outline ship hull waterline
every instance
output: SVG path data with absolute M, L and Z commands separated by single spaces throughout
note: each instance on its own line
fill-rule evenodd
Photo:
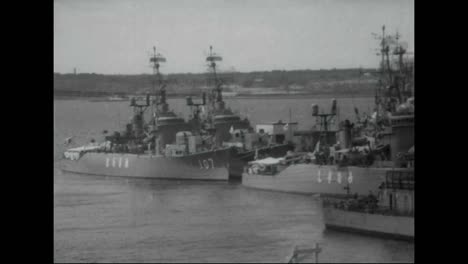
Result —
M 209 151 L 178 157 L 168 157 L 149 155 L 142 155 L 123 153 L 107 153 L 89 152 L 85 154 L 77 160 L 63 160 L 61 171 L 81 174 L 125 177 L 172 179 L 203 180 L 229 180 L 229 160 L 231 153 L 231 149 L 222 149 L 220 150 Z
M 414 217 L 406 216 L 382 215 L 348 211 L 330 208 L 324 208 L 323 215 L 324 213 L 324 221 L 326 229 L 356 233 L 373 236 L 412 241 L 414 240 Z
M 343 196 L 351 194 L 367 195 L 371 192 L 376 195 L 380 190 L 379 188 L 385 180 L 385 176 L 388 169 L 384 168 L 362 167 L 356 167 L 352 166 L 346 167 L 340 167 L 328 165 L 304 164 L 295 164 L 288 167 L 276 175 L 251 174 L 244 172 L 242 175 L 242 185 L 252 188 L 273 191 L 287 192 L 301 194 L 319 194 L 325 196 Z

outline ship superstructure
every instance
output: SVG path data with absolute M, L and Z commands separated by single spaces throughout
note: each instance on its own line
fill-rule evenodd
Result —
M 360 119 L 354 124 L 348 120 L 339 121 L 339 128 L 334 137 L 329 137 L 328 121 L 336 115 L 336 102 L 332 100 L 332 109 L 329 114 L 320 114 L 317 106 L 312 106 L 312 115 L 318 118 L 321 125 L 318 139 L 314 143 L 313 151 L 292 154 L 275 160 L 270 159 L 252 161 L 246 169 L 242 179 L 243 184 L 250 187 L 273 190 L 303 193 L 317 193 L 331 195 L 344 195 L 353 194 L 366 195 L 370 191 L 377 192 L 388 171 L 404 167 L 414 166 L 414 100 L 412 84 L 413 64 L 405 61 L 403 55 L 407 53 L 404 45 L 398 41 L 400 35 L 392 36 L 385 35 L 384 26 L 380 38 L 380 53 L 382 60 L 380 66 L 380 79 L 376 88 L 375 105 L 375 111 L 371 118 Z
M 93 144 L 77 148 L 68 149 L 64 154 L 65 159 L 63 170 L 72 172 L 102 175 L 177 179 L 227 180 L 230 155 L 232 151 L 229 147 L 219 147 L 207 140 L 202 140 L 202 135 L 183 119 L 170 110 L 166 95 L 166 84 L 162 79 L 159 70 L 161 63 L 166 62 L 166 58 L 157 52 L 154 47 L 154 54 L 150 59 L 155 79 L 153 79 L 152 93 L 147 93 L 145 97 L 133 97 L 129 103 L 133 110 L 133 116 L 123 132 L 115 132 L 105 138 L 105 142 L 98 144 Z M 145 113 L 150 109 L 151 111 L 150 121 L 145 121 Z M 159 89 L 159 95 L 156 91 L 156 85 Z
M 206 124 L 207 129 L 214 131 L 217 145 L 222 145 L 223 143 L 231 140 L 234 131 L 245 134 L 252 132 L 252 128 L 248 119 L 247 118 L 243 119 L 238 115 L 235 114 L 231 109 L 227 107 L 225 102 L 223 99 L 222 91 L 223 81 L 219 78 L 217 70 L 217 62 L 222 61 L 222 57 L 218 54 L 214 53 L 210 45 L 210 52 L 206 59 L 209 69 L 208 83 L 212 88 L 208 94 Z
M 289 142 L 281 141 L 276 141 L 272 139 L 272 135 L 267 135 L 263 133 L 257 133 L 251 125 L 247 118 L 242 118 L 231 110 L 226 104 L 223 98 L 222 90 L 223 82 L 219 77 L 216 64 L 223 60 L 219 54 L 213 52 L 211 45 L 209 55 L 205 58 L 209 68 L 208 79 L 208 86 L 211 87 L 209 91 L 202 94 L 202 103 L 195 103 L 191 97 L 187 97 L 187 105 L 192 107 L 193 117 L 190 122 L 193 127 L 198 127 L 203 134 L 211 135 L 215 145 L 221 147 L 231 147 L 235 149 L 235 155 L 232 155 L 230 162 L 230 175 L 232 179 L 240 179 L 243 169 L 247 162 L 252 160 L 259 154 L 273 156 L 282 156 L 293 147 Z M 202 116 L 200 108 L 206 109 Z

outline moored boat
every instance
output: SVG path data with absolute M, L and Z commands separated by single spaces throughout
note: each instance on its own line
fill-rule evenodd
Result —
M 331 229 L 354 232 L 410 240 L 414 240 L 414 171 L 410 169 L 389 173 L 383 183 L 383 187 L 377 195 L 371 194 L 367 196 L 355 197 L 350 197 L 343 199 L 323 199 L 323 215 L 324 223 L 327 229 Z
M 76 153 L 76 159 L 64 160 L 62 170 L 68 172 L 95 175 L 131 177 L 171 179 L 215 180 L 227 180 L 229 176 L 228 173 L 228 162 L 230 155 L 230 149 L 221 149 L 213 151 L 200 152 L 176 157 L 157 156 L 149 154 L 142 154 L 120 153 L 89 151 L 87 152 L 70 150 L 65 153 L 72 155 L 71 153 Z
M 263 159 L 250 162 L 246 172 L 243 173 L 242 184 L 247 187 L 276 191 L 306 194 L 318 194 L 336 196 L 354 194 L 366 195 L 370 191 L 377 192 L 389 169 L 389 168 L 349 166 L 340 167 L 335 165 L 320 165 L 311 163 L 307 161 L 309 155 L 305 155 L 299 160 L 293 161 L 289 161 L 285 158 L 274 159 L 270 158 Z
M 329 129 L 329 123 L 335 118 L 337 111 L 335 100 L 330 113 L 319 113 L 318 106 L 314 105 L 311 114 L 319 119 L 320 130 L 309 133 L 297 133 L 302 139 L 310 134 L 313 138 L 311 146 L 303 148 L 310 151 L 295 158 L 287 156 L 273 164 L 263 164 L 263 160 L 252 161 L 245 169 L 242 178 L 242 184 L 246 186 L 260 189 L 311 194 L 338 195 L 354 194 L 365 195 L 371 191 L 377 192 L 382 182 L 390 171 L 401 170 L 405 167 L 414 166 L 414 98 L 408 86 L 412 81 L 412 66 L 405 67 L 402 58 L 406 51 L 397 43 L 395 49 L 391 50 L 389 45 L 389 36 L 385 36 L 385 31 L 382 36 L 381 49 L 382 53 L 381 74 L 381 80 L 376 90 L 375 111 L 372 117 L 367 117 L 363 120 L 358 118 L 356 125 L 347 120 L 339 122 L 339 128 L 336 132 Z M 391 51 L 398 56 L 397 68 L 390 68 L 389 56 Z M 272 171 L 263 170 L 268 167 L 272 167 Z
M 229 167 L 229 171 L 230 179 L 239 181 L 242 177 L 243 167 L 250 161 L 255 159 L 257 154 L 278 157 L 285 155 L 287 151 L 293 149 L 293 146 L 283 131 L 282 138 L 278 139 L 279 133 L 262 133 L 254 129 L 247 118 L 242 118 L 228 107 L 223 99 L 223 94 L 222 90 L 223 82 L 219 77 L 217 70 L 217 63 L 223 60 L 221 56 L 213 52 L 210 45 L 210 54 L 206 59 L 210 71 L 208 81 L 212 87 L 206 97 L 206 93 L 202 93 L 202 103 L 197 103 L 190 97 L 187 98 L 187 105 L 192 107 L 193 117 L 189 122 L 193 127 L 197 127 L 202 133 L 211 135 L 214 139 L 214 144 L 219 147 L 229 147 L 235 149 L 234 153 L 230 156 Z M 280 124 L 281 131 L 285 124 Z
M 111 135 L 105 137 L 105 142 L 95 143 L 80 147 L 66 150 L 62 162 L 62 171 L 96 175 L 176 179 L 221 180 L 228 180 L 229 174 L 229 160 L 233 150 L 229 147 L 217 147 L 212 137 L 203 135 L 196 129 L 169 109 L 166 99 L 165 84 L 162 79 L 159 71 L 160 63 L 167 61 L 161 54 L 157 53 L 154 47 L 154 56 L 149 60 L 152 64 L 159 88 L 159 94 L 156 94 L 155 82 L 153 82 L 153 94 L 148 94 L 144 97 L 135 97 L 131 99 L 130 105 L 133 109 L 133 116 L 131 121 L 123 132 L 115 132 Z M 151 108 L 151 118 L 147 123 L 144 119 L 145 113 Z

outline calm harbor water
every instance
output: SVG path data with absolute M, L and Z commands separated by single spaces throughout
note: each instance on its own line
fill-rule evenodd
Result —
M 312 247 L 319 242 L 324 249 L 318 258 L 322 262 L 414 262 L 414 243 L 383 239 L 325 230 L 319 202 L 312 196 L 270 192 L 245 188 L 241 185 L 224 182 L 180 181 L 123 178 L 64 174 L 59 171 L 60 164 L 59 157 L 65 147 L 63 143 L 64 138 L 72 136 L 77 144 L 84 144 L 92 138 L 102 140 L 102 130 L 112 131 L 122 127 L 131 115 L 127 102 L 90 102 L 83 100 L 54 100 L 54 107 L 54 216 L 54 262 L 283 262 L 294 246 Z M 310 128 L 315 121 L 311 116 L 310 104 L 316 103 L 328 110 L 330 99 L 247 99 L 243 100 L 227 100 L 227 104 L 255 123 L 268 121 L 289 120 L 289 108 L 292 114 L 292 120 L 300 122 L 300 129 Z M 356 104 L 361 111 L 368 112 L 372 104 L 372 98 L 338 99 L 342 118 L 353 117 L 352 109 Z M 184 108 L 184 99 L 171 99 L 171 108 L 185 116 L 190 113 Z

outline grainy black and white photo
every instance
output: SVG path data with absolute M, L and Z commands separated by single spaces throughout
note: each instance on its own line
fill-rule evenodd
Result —
M 54 263 L 258 263 L 406 263 L 414 260 L 414 0 L 138 0 L 54 0 Z

